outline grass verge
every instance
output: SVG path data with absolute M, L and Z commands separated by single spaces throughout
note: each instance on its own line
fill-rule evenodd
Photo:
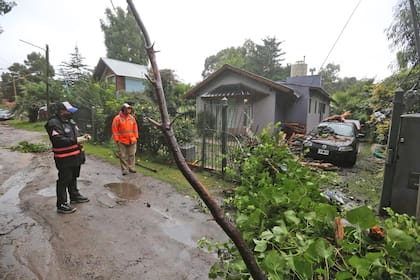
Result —
M 165 162 L 161 160 L 157 161 L 153 160 L 153 157 L 144 155 L 137 156 L 137 162 L 141 165 L 157 171 L 154 172 L 140 166 L 136 166 L 137 170 L 144 175 L 155 178 L 172 185 L 181 193 L 187 195 L 198 198 L 198 195 L 185 178 L 181 172 L 176 166 L 174 162 L 169 160 Z M 226 182 L 219 175 L 206 171 L 193 170 L 195 174 L 200 181 L 208 190 L 213 195 L 220 195 L 224 190 L 233 188 L 234 187 L 233 183 Z M 99 144 L 91 143 L 85 143 L 84 145 L 87 157 L 92 156 L 107 162 L 116 166 L 119 166 L 119 159 L 114 155 L 115 147 L 110 143 Z M 33 123 L 16 120 L 8 120 L 8 124 L 16 128 L 22 129 L 30 131 L 45 132 L 45 122 L 37 122 Z
M 22 129 L 30 131 L 45 132 L 45 130 L 44 126 L 46 122 L 33 122 L 35 123 L 29 122 L 24 122 L 19 120 L 13 119 L 15 120 L 8 120 L 7 123 L 12 126 L 16 128 Z
M 137 155 L 137 161 L 138 165 L 136 165 L 137 170 L 146 176 L 152 177 L 171 184 L 181 193 L 197 198 L 198 195 L 185 178 L 181 172 L 172 161 L 168 160 L 165 163 L 160 160 L 158 162 L 151 159 L 151 156 L 145 155 Z M 199 171 L 195 170 L 194 173 L 203 185 L 207 188 L 209 192 L 215 195 L 220 195 L 224 190 L 233 188 L 233 184 L 225 181 L 218 175 L 207 171 Z M 108 162 L 119 167 L 119 159 L 115 156 L 114 151 L 115 151 L 111 144 L 103 145 L 97 145 L 88 143 L 84 145 L 87 156 L 92 156 Z

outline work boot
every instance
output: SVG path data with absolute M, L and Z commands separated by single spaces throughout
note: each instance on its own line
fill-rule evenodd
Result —
M 135 173 L 138 172 L 134 169 L 131 169 L 130 167 L 129 172 L 131 173 Z
M 122 170 L 122 175 L 127 175 L 128 174 L 128 170 Z
M 70 199 L 71 203 L 82 203 L 89 202 L 89 199 L 88 198 L 83 196 L 79 194 L 79 195 L 76 196 Z
M 73 207 L 66 203 L 62 204 L 57 207 L 57 212 L 60 213 L 65 214 L 69 214 L 75 212 L 77 209 Z

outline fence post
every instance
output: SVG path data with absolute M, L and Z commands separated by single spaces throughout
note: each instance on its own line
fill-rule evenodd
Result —
M 222 97 L 222 137 L 221 141 L 222 147 L 222 173 L 223 177 L 225 173 L 225 169 L 227 165 L 227 160 L 226 156 L 227 152 L 227 114 L 228 100 L 225 96 L 223 99 Z
M 93 139 L 95 142 L 97 139 L 97 133 L 95 123 L 95 106 L 91 106 L 91 123 L 92 127 Z
M 202 161 L 201 159 L 201 168 L 203 171 L 205 167 L 206 157 L 206 150 L 205 152 L 206 146 L 206 140 L 205 129 L 203 129 L 202 134 L 202 142 L 201 157 Z
M 200 128 L 202 133 L 202 138 L 201 159 L 201 169 L 204 170 L 206 161 L 206 130 L 204 124 L 202 128 Z M 206 112 L 207 108 L 206 104 L 204 102 L 203 110 L 204 108 L 203 112 Z

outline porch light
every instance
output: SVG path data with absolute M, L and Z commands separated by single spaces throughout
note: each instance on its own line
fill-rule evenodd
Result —
M 244 104 L 247 104 L 248 103 L 248 99 L 246 98 L 243 100 Z
M 220 100 L 222 100 L 222 105 L 227 106 L 228 105 L 228 101 L 227 97 L 224 97 Z

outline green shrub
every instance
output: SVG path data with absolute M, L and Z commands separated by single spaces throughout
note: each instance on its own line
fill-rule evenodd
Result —
M 233 217 L 246 242 L 253 252 L 260 266 L 270 279 L 412 279 L 420 275 L 420 228 L 413 217 L 396 214 L 388 210 L 390 217 L 383 221 L 379 220 L 371 209 L 365 206 L 346 211 L 328 203 L 320 193 L 320 187 L 330 183 L 331 178 L 320 171 L 313 171 L 301 165 L 291 154 L 287 146 L 277 142 L 276 137 L 268 134 L 266 129 L 259 139 L 259 144 L 244 149 L 240 162 L 240 185 L 236 190 L 232 202 L 236 213 Z M 236 248 L 231 242 L 211 244 L 208 240 L 202 239 L 199 244 L 217 252 L 220 261 L 213 265 L 209 273 L 209 278 L 238 279 L 252 279 Z M 336 219 L 346 219 L 350 224 L 344 227 L 343 239 L 336 239 Z M 371 235 L 371 231 L 374 227 L 385 232 L 383 238 Z

